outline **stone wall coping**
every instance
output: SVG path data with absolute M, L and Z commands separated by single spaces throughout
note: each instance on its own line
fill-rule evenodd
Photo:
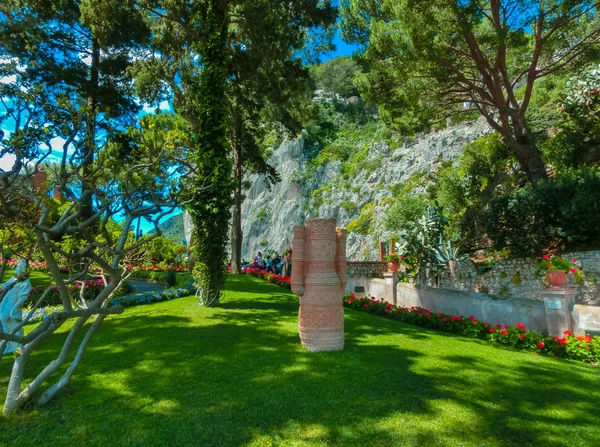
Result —
M 591 314 L 600 316 L 600 306 L 591 306 L 589 305 L 575 304 L 573 310 L 575 313 L 584 314 Z
M 387 267 L 387 261 L 347 261 L 347 264 L 350 265 L 371 265 L 369 266 L 378 265 L 386 265 Z
M 410 289 L 416 289 L 441 293 L 445 295 L 463 299 L 468 297 L 472 299 L 484 301 L 501 301 L 503 302 L 533 308 L 531 307 L 539 306 L 543 307 L 543 301 L 534 300 L 525 298 L 513 297 L 500 297 L 492 295 L 475 292 L 466 291 L 462 291 L 454 289 L 441 288 L 405 283 L 398 283 L 398 286 Z

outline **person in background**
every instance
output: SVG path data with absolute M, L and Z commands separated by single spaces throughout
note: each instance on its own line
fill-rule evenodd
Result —
M 275 274 L 281 274 L 281 269 L 280 264 L 281 260 L 279 256 L 277 255 L 273 260 L 273 270 Z
M 264 268 L 262 254 L 259 250 L 254 260 L 254 264 L 255 263 L 257 268 Z
M 267 255 L 265 263 L 266 265 L 266 270 L 267 272 L 271 272 L 274 270 L 272 269 L 273 265 L 272 264 L 273 262 L 270 256 L 271 255 Z

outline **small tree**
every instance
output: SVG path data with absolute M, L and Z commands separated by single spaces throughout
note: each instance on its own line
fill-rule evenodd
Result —
M 597 49 L 600 37 L 597 15 L 598 2 L 590 0 L 569 1 L 559 0 L 540 1 L 518 0 L 411 0 L 374 2 L 370 0 L 342 0 L 343 33 L 346 38 L 365 45 L 364 58 L 370 65 L 370 89 L 389 113 L 402 114 L 404 108 L 411 108 L 415 98 L 425 98 L 424 108 L 436 108 L 446 114 L 477 112 L 486 118 L 489 125 L 499 133 L 532 182 L 546 177 L 545 167 L 535 141 L 526 121 L 526 115 L 536 80 L 573 66 Z
M 25 317 L 19 327 L 10 333 L 0 331 L 0 358 L 4 353 L 8 340 L 22 344 L 14 358 L 4 406 L 4 413 L 12 413 L 38 393 L 46 381 L 66 363 L 72 350 L 76 353 L 61 376 L 37 398 L 38 405 L 46 403 L 68 384 L 92 338 L 107 315 L 124 312 L 122 307 L 110 305 L 111 299 L 127 276 L 126 266 L 144 244 L 161 234 L 157 223 L 178 206 L 184 178 L 192 173 L 192 167 L 179 163 L 186 157 L 188 136 L 185 126 L 170 116 L 146 116 L 138 127 L 130 129 L 97 150 L 92 167 L 86 164 L 83 111 L 68 101 L 57 103 L 45 96 L 42 88 L 22 80 L 17 69 L 13 85 L 1 87 L 8 108 L 2 124 L 14 127 L 0 139 L 0 156 L 9 155 L 14 157 L 13 169 L 0 171 L 0 229 L 7 231 L 17 228 L 31 235 L 48 266 L 49 273 L 60 294 L 62 308 L 48 316 L 26 335 L 19 335 L 19 330 L 30 321 L 34 312 L 42 306 L 52 287 L 46 290 Z M 69 322 L 73 322 L 57 357 L 43 368 L 32 381 L 23 386 L 24 373 L 33 352 L 58 329 Z M 48 186 L 32 183 L 42 161 L 51 159 L 53 138 L 66 133 L 72 136 L 63 146 L 56 187 L 64 198 L 64 202 L 54 200 L 48 193 Z M 68 285 L 88 277 L 93 273 L 99 275 L 106 285 L 96 298 L 89 300 L 71 295 Z M 155 233 L 135 241 L 130 228 L 139 217 L 154 225 Z M 60 258 L 75 261 L 76 269 L 65 279 L 62 275 L 58 262 Z M 76 339 L 86 323 L 92 322 L 77 347 Z M 72 238 L 71 250 L 66 252 L 61 244 L 65 238 Z M 91 215 L 86 212 L 89 196 L 93 197 Z M 7 290 L 0 292 L 0 302 L 4 297 Z M 17 281 L 22 281 L 27 277 L 24 273 Z

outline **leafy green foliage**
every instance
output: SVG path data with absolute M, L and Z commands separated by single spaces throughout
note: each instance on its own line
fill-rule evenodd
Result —
M 407 265 L 412 269 L 411 273 L 417 273 L 420 268 L 426 266 L 431 269 L 436 276 L 446 269 L 448 261 L 459 260 L 460 245 L 447 237 L 448 218 L 444 214 L 442 209 L 436 202 L 435 206 L 427 206 L 424 213 L 419 218 L 402 225 L 402 232 L 398 235 L 400 240 L 396 245 L 396 252 L 404 256 L 407 261 Z
M 560 174 L 553 180 L 540 182 L 526 186 L 509 194 L 491 200 L 487 226 L 487 231 L 494 244 L 494 248 L 499 249 L 509 248 L 512 256 L 539 256 L 549 248 L 567 251 L 582 249 L 592 249 L 600 247 L 600 237 L 596 227 L 600 217 L 600 170 L 594 167 L 578 170 L 571 169 Z
M 464 146 L 462 155 L 453 163 L 445 165 L 438 173 L 433 184 L 428 189 L 428 194 L 442 206 L 450 221 L 449 232 L 456 238 L 464 239 L 466 246 L 475 249 L 486 246 L 485 224 L 487 205 L 489 201 L 500 193 L 506 193 L 515 189 L 520 178 L 513 174 L 512 165 L 515 161 L 496 133 L 481 138 L 470 144 Z
M 350 222 L 347 227 L 348 232 L 355 232 L 361 234 L 370 234 L 373 230 L 373 223 L 374 203 L 367 203 L 361 210 L 360 214 L 358 218 Z
M 345 98 L 353 96 L 358 96 L 359 92 L 354 83 L 354 79 L 360 71 L 358 64 L 349 57 L 344 56 L 331 59 L 323 64 L 317 65 L 311 65 L 310 70 L 311 76 L 315 83 L 316 88 L 322 90 L 327 94 L 333 95 L 337 94 Z

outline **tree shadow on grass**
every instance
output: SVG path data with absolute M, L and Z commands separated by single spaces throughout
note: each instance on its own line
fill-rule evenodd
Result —
M 489 355 L 490 348 L 464 342 L 466 354 L 443 353 L 444 346 L 457 342 L 457 337 L 399 323 L 359 312 L 347 311 L 345 322 L 346 346 L 343 352 L 307 353 L 300 345 L 297 332 L 297 300 L 291 295 L 271 287 L 263 288 L 262 296 L 227 300 L 218 309 L 191 310 L 193 299 L 178 300 L 107 320 L 97 335 L 69 389 L 39 414 L 25 415 L 0 430 L 0 440 L 16 445 L 216 445 L 273 444 L 361 445 L 558 445 L 556 436 L 575 445 L 584 445 L 598 435 L 597 410 L 591 407 L 598 399 L 597 382 L 585 365 L 546 361 L 525 362 L 515 369 L 513 362 L 505 369 L 501 350 L 497 359 Z M 59 339 L 52 341 L 32 359 L 39 366 L 50 360 L 58 347 Z M 568 413 L 555 413 L 556 406 L 567 408 Z M 5 364 L 0 365 L 0 376 L 9 371 Z M 398 337 L 406 337 L 410 342 L 397 343 Z M 488 352 L 487 358 L 472 347 Z M 440 349 L 429 353 L 427 346 Z

